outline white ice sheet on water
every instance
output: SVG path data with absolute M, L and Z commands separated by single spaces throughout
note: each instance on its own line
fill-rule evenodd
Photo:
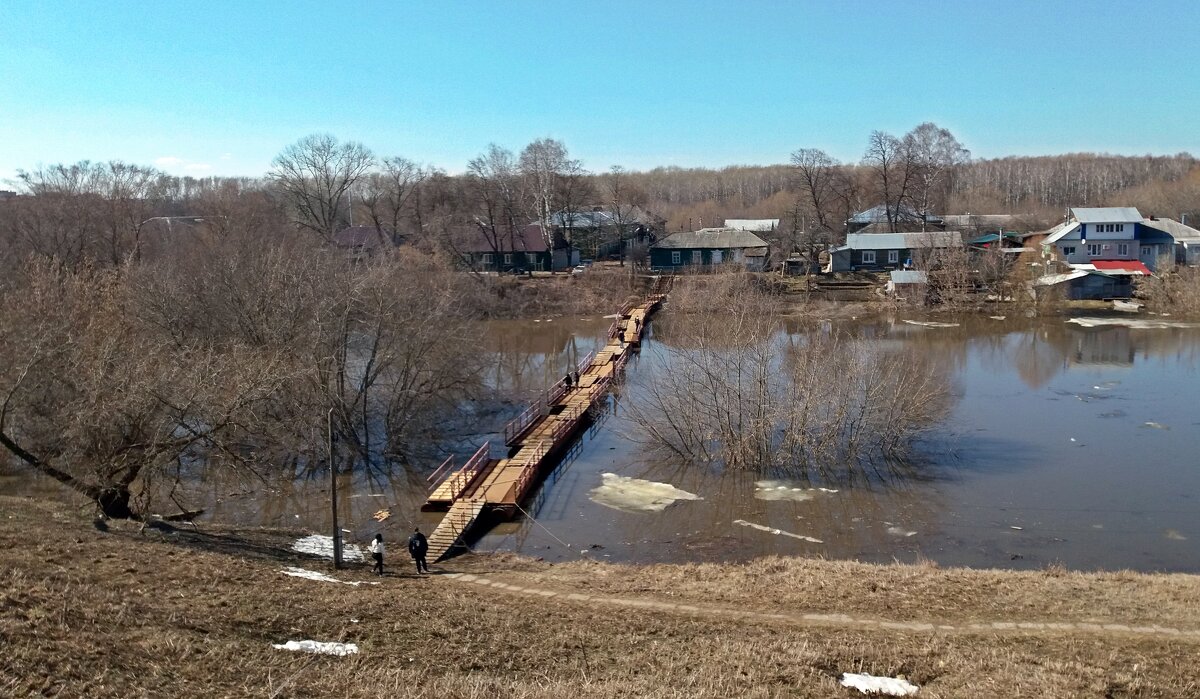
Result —
M 903 679 L 897 678 L 881 677 L 864 674 L 848 673 L 843 673 L 841 681 L 842 686 L 857 689 L 864 694 L 884 694 L 892 696 L 905 696 L 916 694 L 919 688 Z
M 285 575 L 303 578 L 316 581 L 343 584 L 354 586 L 365 584 L 376 585 L 380 584 L 379 582 L 365 581 L 344 581 L 319 572 L 296 567 L 287 567 L 282 571 Z
M 1088 328 L 1111 326 L 1121 326 L 1133 329 L 1158 329 L 1181 328 L 1193 328 L 1200 327 L 1200 323 L 1190 322 L 1179 322 L 1119 317 L 1074 317 L 1064 322 L 1078 325 Z
M 787 500 L 800 502 L 810 500 L 818 494 L 824 493 L 829 494 L 837 493 L 838 489 L 797 487 L 786 481 L 770 480 L 756 481 L 754 497 L 759 500 L 770 501 L 778 501 Z
M 351 643 L 323 642 L 308 640 L 290 641 L 283 644 L 272 644 L 275 649 L 342 656 L 358 653 L 358 645 Z
M 318 535 L 314 534 L 295 541 L 291 547 L 293 551 L 314 555 L 331 560 L 333 559 L 333 538 L 329 536 Z M 357 545 L 343 542 L 343 561 L 365 561 L 362 551 Z
M 902 321 L 907 324 L 926 327 L 937 328 L 944 328 L 959 327 L 959 323 L 950 323 L 931 321 L 926 321 L 906 320 L 908 319 Z
M 776 535 L 789 537 L 805 541 L 810 543 L 823 544 L 822 540 L 804 535 L 789 532 L 740 519 L 733 521 L 734 524 L 748 527 Z
M 602 485 L 590 491 L 589 497 L 594 502 L 617 510 L 636 512 L 661 512 L 676 501 L 683 500 L 703 500 L 699 496 L 677 488 L 669 484 L 621 476 L 613 473 L 602 473 Z

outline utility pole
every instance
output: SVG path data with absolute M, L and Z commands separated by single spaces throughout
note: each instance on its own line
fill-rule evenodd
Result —
M 331 479 L 330 483 L 331 497 L 333 555 L 334 569 L 340 569 L 343 563 L 341 532 L 339 527 L 338 514 L 337 478 L 336 463 L 334 458 L 333 423 L 332 416 L 334 410 L 331 406 L 327 414 L 327 438 L 328 458 L 330 467 Z

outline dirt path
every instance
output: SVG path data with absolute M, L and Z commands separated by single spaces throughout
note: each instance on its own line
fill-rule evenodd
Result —
M 778 622 L 802 625 L 923 632 L 1018 633 L 1023 634 L 1044 632 L 1114 635 L 1130 635 L 1200 641 L 1200 629 L 1183 629 L 1158 625 L 1140 626 L 1113 623 L 1057 622 L 1034 622 L 1014 620 L 949 624 L 938 621 L 893 621 L 836 614 L 767 613 L 719 606 L 682 604 L 655 599 L 593 595 L 520 585 L 468 573 L 445 573 L 440 576 L 510 594 L 559 599 L 591 606 L 608 606 L 645 609 L 653 611 L 692 615 L 708 618 L 738 619 L 755 622 Z

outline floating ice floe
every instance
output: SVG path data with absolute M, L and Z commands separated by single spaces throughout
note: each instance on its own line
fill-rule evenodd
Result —
M 296 540 L 291 547 L 293 551 L 317 556 L 331 560 L 333 559 L 333 538 L 329 536 L 317 535 L 315 534 Z M 343 561 L 365 561 L 362 551 L 357 545 L 343 542 Z
M 366 581 L 344 581 L 319 572 L 296 567 L 287 567 L 282 571 L 285 575 L 317 581 L 344 584 L 353 586 L 357 586 L 363 584 L 378 585 L 380 582 Z
M 959 327 L 959 323 L 950 323 L 931 321 L 924 321 L 908 320 L 906 319 L 902 321 L 907 324 L 926 327 L 937 328 L 944 328 Z
M 1001 315 L 992 315 L 994 316 L 989 316 L 989 318 L 994 320 L 1001 321 L 1005 320 L 1007 316 Z
M 1169 426 L 1156 422 L 1148 421 L 1143 424 L 1143 427 L 1154 429 L 1163 430 L 1170 430 Z
M 1200 323 L 1190 322 L 1181 322 L 1119 317 L 1076 317 L 1069 319 L 1065 322 L 1079 325 L 1086 328 L 1091 328 L 1111 326 L 1121 326 L 1133 329 L 1143 329 L 1195 328 L 1200 327 Z
M 1174 529 L 1167 529 L 1164 533 L 1165 538 L 1172 540 L 1181 541 L 1185 541 L 1188 539 L 1178 531 Z
M 604 314 L 603 319 L 615 319 L 621 317 L 619 314 L 611 314 L 609 315 L 605 315 Z
M 793 533 L 740 519 L 733 521 L 734 524 L 748 527 L 776 535 L 789 537 L 805 541 L 810 543 L 823 544 L 822 540 L 807 536 Z
M 342 656 L 358 653 L 358 646 L 352 643 L 324 642 L 306 640 L 300 641 L 289 641 L 283 644 L 272 644 L 275 649 Z
M 765 480 L 756 482 L 754 497 L 759 500 L 770 501 L 781 501 L 786 500 L 802 502 L 812 499 L 816 493 L 837 493 L 838 489 L 796 487 L 785 481 Z
M 889 526 L 886 531 L 890 535 L 900 537 L 910 537 L 914 536 L 918 533 L 913 530 L 907 530 L 897 526 Z
M 842 686 L 859 690 L 862 694 L 884 694 L 892 696 L 905 696 L 916 694 L 919 688 L 904 679 L 874 676 L 865 674 L 843 673 L 841 680 Z
M 603 473 L 601 485 L 590 491 L 590 499 L 594 502 L 614 509 L 637 512 L 641 511 L 660 512 L 678 500 L 703 500 L 700 496 L 677 488 L 669 484 L 622 476 L 611 473 Z

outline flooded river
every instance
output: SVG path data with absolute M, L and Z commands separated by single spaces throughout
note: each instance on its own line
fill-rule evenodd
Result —
M 932 559 L 943 565 L 1037 569 L 1056 562 L 1071 568 L 1200 571 L 1200 414 L 1195 405 L 1200 392 L 1200 328 L 1158 323 L 1115 325 L 1106 320 L 941 318 L 933 325 L 902 316 L 840 323 L 839 329 L 901 349 L 933 356 L 951 371 L 955 399 L 948 418 L 920 441 L 910 462 L 853 482 L 797 483 L 775 474 L 721 473 L 647 455 L 634 424 L 624 419 L 619 395 L 548 478 L 523 517 L 497 526 L 473 544 L 480 551 L 509 550 L 557 561 L 590 557 L 613 561 L 741 560 L 764 554 L 798 554 L 876 561 Z M 493 324 L 489 333 L 496 358 L 485 381 L 510 401 L 510 411 L 563 374 L 568 364 L 600 344 L 609 320 L 598 318 Z M 420 513 L 431 463 L 418 468 L 373 469 L 342 481 L 341 513 L 350 539 L 365 541 L 377 530 L 397 539 L 415 522 L 431 530 L 441 515 Z M 208 518 L 265 526 L 302 526 L 325 532 L 329 519 L 325 480 L 301 480 L 267 489 L 219 482 L 195 484 L 192 491 L 209 509 Z M 653 353 L 663 352 L 670 338 L 652 327 L 641 358 L 630 363 L 624 394 L 638 391 Z M 394 515 L 380 527 L 369 516 L 385 507 Z M 781 332 L 804 333 L 813 327 L 782 323 Z

